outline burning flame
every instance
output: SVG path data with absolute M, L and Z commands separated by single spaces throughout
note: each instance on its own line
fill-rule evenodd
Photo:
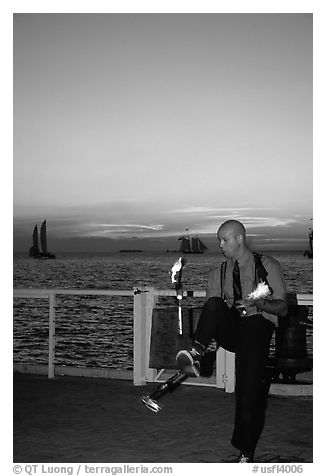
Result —
M 253 292 L 248 295 L 248 299 L 256 300 L 257 299 L 264 298 L 271 294 L 270 291 L 269 287 L 266 283 L 262 282 L 260 282 L 257 287 Z
M 172 283 L 176 283 L 177 282 L 176 278 L 176 274 L 182 269 L 184 264 L 183 262 L 183 258 L 181 256 L 176 263 L 175 263 L 171 269 L 171 277 Z

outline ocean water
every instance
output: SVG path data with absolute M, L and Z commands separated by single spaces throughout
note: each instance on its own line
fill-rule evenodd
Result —
M 124 369 L 133 369 L 133 297 L 89 296 L 65 296 L 57 296 L 56 309 L 56 364 L 86 367 L 100 367 Z M 57 254 L 57 260 L 33 260 L 20 253 L 14 256 L 13 271 L 14 288 L 110 289 L 119 290 L 130 290 L 134 287 L 151 286 L 161 289 L 173 289 L 171 282 L 170 269 L 179 257 L 179 253 L 141 252 L 142 253 L 70 254 Z M 47 364 L 48 340 L 48 299 L 15 298 L 13 310 L 14 348 L 14 362 Z M 296 252 L 270 252 L 281 263 L 289 292 L 293 292 L 305 294 L 313 292 L 313 261 Z M 210 252 L 200 255 L 186 255 L 186 265 L 183 271 L 183 289 L 187 290 L 204 289 L 208 272 L 215 266 L 219 266 L 223 258 L 221 254 Z M 307 329 L 308 351 L 312 353 L 312 329 L 309 325 Z M 194 304 L 189 298 L 183 300 L 183 305 Z M 200 305 L 203 301 L 197 298 L 196 305 Z M 309 316 L 312 321 L 312 308 Z M 171 302 L 175 302 L 174 298 L 169 298 Z

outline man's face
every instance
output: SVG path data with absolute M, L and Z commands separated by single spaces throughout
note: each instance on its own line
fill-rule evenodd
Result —
M 224 256 L 228 258 L 232 258 L 236 257 L 240 249 L 240 243 L 238 237 L 231 228 L 226 228 L 222 227 L 218 230 L 217 239 L 218 237 L 219 246 L 221 249 Z

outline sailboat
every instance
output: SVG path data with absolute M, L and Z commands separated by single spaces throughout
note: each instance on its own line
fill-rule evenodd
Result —
M 304 256 L 307 256 L 309 258 L 313 258 L 313 231 L 310 227 L 309 229 L 309 249 L 306 249 L 304 253 Z
M 44 220 L 41 226 L 40 233 L 41 250 L 40 252 L 38 237 L 38 230 L 37 225 L 35 225 L 32 238 L 33 240 L 33 244 L 29 251 L 29 256 L 38 259 L 55 259 L 55 255 L 48 252 L 47 248 L 46 227 L 46 220 Z
M 207 249 L 208 249 L 206 245 L 197 237 L 184 236 L 177 239 L 181 240 L 181 242 L 180 248 L 179 251 L 185 254 L 201 254 Z

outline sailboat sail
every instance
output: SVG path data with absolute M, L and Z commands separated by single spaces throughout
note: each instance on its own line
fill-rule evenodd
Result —
M 182 237 L 181 240 L 180 251 L 184 253 L 191 252 L 191 248 L 189 239 L 185 237 Z
M 41 226 L 40 234 L 40 238 L 41 244 L 42 252 L 45 256 L 48 253 L 47 248 L 46 231 L 46 220 L 44 220 Z
M 199 246 L 200 250 L 203 251 L 208 249 L 206 245 L 199 239 L 198 238 Z
M 40 254 L 39 246 L 38 241 L 38 233 L 37 224 L 34 228 L 33 233 L 33 244 L 29 251 L 29 256 L 34 257 L 39 256 Z
M 309 249 L 306 249 L 304 253 L 304 256 L 307 256 L 309 258 L 313 258 L 313 231 L 310 227 L 309 232 Z
M 198 237 L 194 238 L 184 236 L 178 239 L 181 240 L 180 252 L 187 253 L 189 253 L 200 254 L 204 252 L 204 250 L 208 249 L 207 247 Z
M 310 230 L 309 237 L 309 242 L 311 253 L 313 253 L 313 232 L 314 231 Z
M 33 233 L 33 246 L 35 250 L 39 251 L 38 237 L 38 233 L 37 224 L 34 228 Z
M 195 253 L 199 253 L 200 251 L 199 242 L 198 238 L 193 238 L 191 239 L 192 243 L 192 251 Z

